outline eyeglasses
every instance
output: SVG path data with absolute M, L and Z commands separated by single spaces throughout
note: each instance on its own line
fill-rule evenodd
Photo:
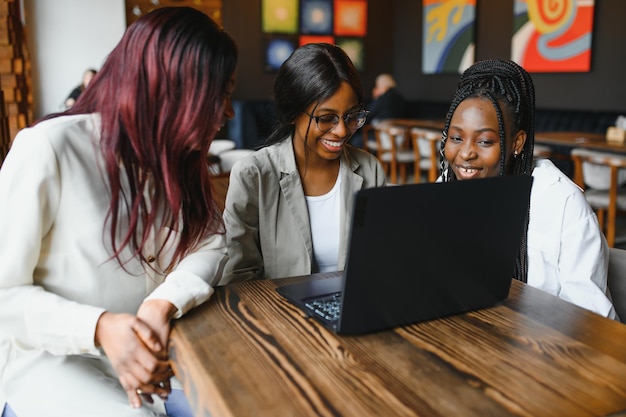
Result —
M 331 131 L 336 128 L 339 122 L 340 116 L 333 114 L 326 114 L 318 116 L 314 116 L 305 112 L 311 119 L 315 120 L 318 129 L 323 133 Z M 355 131 L 364 125 L 369 111 L 365 110 L 359 110 L 347 114 L 342 117 L 347 128 L 353 131 Z

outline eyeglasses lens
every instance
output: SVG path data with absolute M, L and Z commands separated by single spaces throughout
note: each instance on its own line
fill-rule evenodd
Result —
M 350 113 L 344 116 L 344 120 L 347 127 L 352 131 L 356 130 L 363 126 L 366 120 L 366 111 L 359 111 L 357 112 Z M 336 127 L 339 122 L 339 116 L 333 114 L 329 114 L 316 117 L 318 129 L 323 132 L 327 132 L 332 130 Z

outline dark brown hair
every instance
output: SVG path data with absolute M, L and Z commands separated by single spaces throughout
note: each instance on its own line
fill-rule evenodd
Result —
M 301 114 L 313 103 L 320 103 L 334 95 L 340 87 L 342 82 L 347 82 L 353 89 L 358 101 L 359 105 L 363 105 L 363 91 L 359 75 L 348 55 L 339 46 L 323 43 L 314 43 L 302 46 L 295 50 L 289 58 L 283 63 L 276 76 L 274 87 L 274 101 L 276 109 L 277 123 L 273 132 L 267 140 L 265 145 L 279 142 L 294 134 L 294 120 Z

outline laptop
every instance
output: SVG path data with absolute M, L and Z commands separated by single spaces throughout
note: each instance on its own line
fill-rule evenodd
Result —
M 279 293 L 310 316 L 337 334 L 363 334 L 493 306 L 504 300 L 508 295 L 528 211 L 532 176 L 500 176 L 490 178 L 440 183 L 404 185 L 365 189 L 355 194 L 348 254 L 345 270 L 329 278 L 311 280 L 277 287 Z

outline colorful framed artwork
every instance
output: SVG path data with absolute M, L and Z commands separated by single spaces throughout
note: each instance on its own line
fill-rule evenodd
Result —
M 364 37 L 367 33 L 367 1 L 363 0 L 335 0 L 334 32 L 336 36 L 353 36 Z
M 476 0 L 423 0 L 422 4 L 423 10 L 423 27 L 422 70 L 424 74 L 451 73 L 461 73 L 475 62 L 475 40 Z
M 332 0 L 301 0 L 301 6 L 300 15 L 301 19 L 300 32 L 303 34 L 318 34 L 327 35 L 333 33 L 333 9 Z
M 303 35 L 299 37 L 299 46 L 300 46 L 311 43 L 324 43 L 335 44 L 335 40 L 334 36 L 319 36 Z
M 365 66 L 365 48 L 364 38 L 367 33 L 367 22 L 368 4 L 367 0 L 261 0 L 262 10 L 262 29 L 266 37 L 264 41 L 265 63 L 265 71 L 272 72 L 278 70 L 282 64 L 290 55 L 296 47 L 311 43 L 325 43 L 336 44 L 346 51 L 359 71 L 363 71 Z
M 591 65 L 592 38 L 594 7 L 594 0 L 564 0 L 547 2 L 539 0 L 514 0 L 514 32 L 512 40 L 511 59 L 521 65 L 529 72 L 589 72 Z
M 265 42 L 265 70 L 270 72 L 277 71 L 283 63 L 293 52 L 298 46 L 296 37 L 286 36 L 267 36 Z
M 262 31 L 266 33 L 273 33 L 296 34 L 298 31 L 298 21 L 299 17 L 298 12 L 298 0 L 262 0 Z
M 355 67 L 359 71 L 364 71 L 365 67 L 365 51 L 364 42 L 363 38 L 336 38 L 336 45 L 343 49 L 352 61 Z

